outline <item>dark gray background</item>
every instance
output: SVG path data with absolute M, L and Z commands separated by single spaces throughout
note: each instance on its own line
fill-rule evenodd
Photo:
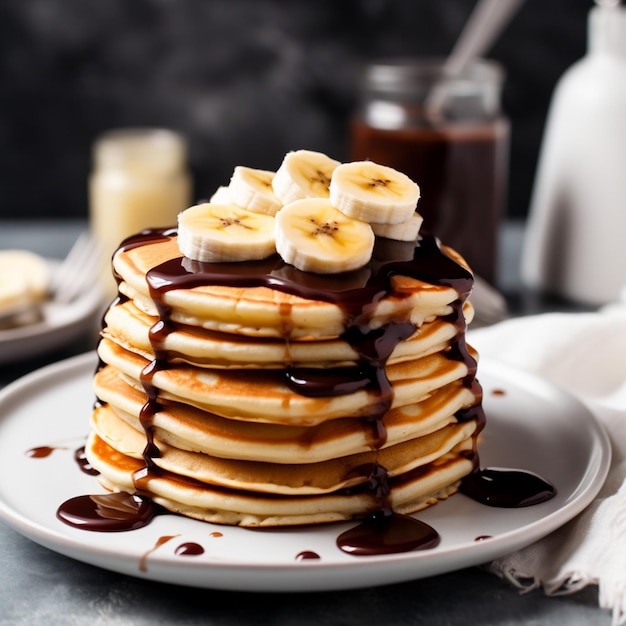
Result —
M 446 55 L 475 3 L 469 0 L 0 0 L 0 218 L 74 218 L 87 216 L 86 180 L 90 167 L 90 145 L 100 132 L 115 127 L 139 125 L 163 126 L 181 130 L 190 141 L 190 159 L 197 197 L 205 197 L 228 179 L 235 164 L 275 169 L 286 151 L 303 147 L 322 150 L 339 159 L 347 158 L 347 123 L 354 109 L 359 68 L 371 58 L 400 55 Z M 508 74 L 503 105 L 513 124 L 508 214 L 525 216 L 550 95 L 561 72 L 586 52 L 586 15 L 592 0 L 528 0 L 488 56 L 503 63 Z

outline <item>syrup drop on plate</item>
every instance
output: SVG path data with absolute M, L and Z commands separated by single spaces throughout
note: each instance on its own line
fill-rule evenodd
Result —
M 321 556 L 315 552 L 306 550 L 301 552 L 296 555 L 295 560 L 299 561 L 310 560 L 319 560 Z
M 142 556 L 139 563 L 139 570 L 143 572 L 148 572 L 147 564 L 147 560 L 150 555 L 163 545 L 173 539 L 179 536 L 178 534 L 175 535 L 167 535 L 159 537 L 159 538 L 153 547 L 146 551 Z
M 531 471 L 497 468 L 485 468 L 474 472 L 465 477 L 461 483 L 460 492 L 485 505 L 502 508 L 516 508 L 536 505 L 551 499 L 556 493 L 555 487 Z
M 391 515 L 374 516 L 343 533 L 337 538 L 337 545 L 344 552 L 357 556 L 368 556 L 398 553 L 419 549 L 429 549 L 438 545 L 440 538 L 435 529 L 425 523 L 406 515 L 390 514 Z
M 69 525 L 86 530 L 102 532 L 117 532 L 138 529 L 148 524 L 156 514 L 157 508 L 152 502 L 138 496 L 122 492 L 97 495 L 83 495 L 72 498 L 64 502 L 57 510 L 57 518 Z
M 26 456 L 33 458 L 45 458 L 51 455 L 56 448 L 48 446 L 41 446 L 39 447 L 31 448 L 25 452 Z
M 179 545 L 175 550 L 175 554 L 181 556 L 196 556 L 200 555 L 204 553 L 204 548 L 200 544 L 193 542 L 189 542 Z

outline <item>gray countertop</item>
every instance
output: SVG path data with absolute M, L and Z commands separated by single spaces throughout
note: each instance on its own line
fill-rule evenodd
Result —
M 538 590 L 523 595 L 508 583 L 478 568 L 472 568 L 420 580 L 374 588 L 320 593 L 268 593 L 260 594 L 217 591 L 157 583 L 112 572 L 73 560 L 33 543 L 0 520 L 0 624 L 93 624 L 204 624 L 227 626 L 262 623 L 272 625 L 340 624 L 345 626 L 368 624 L 395 625 L 423 624 L 445 626 L 474 624 L 535 626 L 541 624 L 565 624 L 573 626 L 611 624 L 610 614 L 597 608 L 597 588 L 592 586 L 573 595 L 549 598 Z M 20 223 L 0 221 L 0 249 L 9 247 L 31 249 L 48 257 L 61 258 L 84 226 L 83 222 Z M 559 307 L 558 303 L 544 303 L 523 293 L 517 271 L 522 230 L 521 223 L 505 225 L 502 237 L 499 285 L 509 298 L 513 312 L 525 313 Z M 25 362 L 0 366 L 0 387 L 27 372 L 59 359 L 95 348 L 94 338 L 87 335 L 53 353 Z

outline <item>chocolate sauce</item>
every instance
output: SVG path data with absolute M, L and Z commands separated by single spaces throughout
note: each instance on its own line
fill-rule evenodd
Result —
M 52 454 L 57 448 L 49 446 L 38 446 L 40 447 L 31 448 L 25 452 L 26 456 L 33 458 L 46 458 Z
M 85 455 L 85 446 L 80 446 L 74 453 L 74 459 L 77 464 L 82 472 L 88 475 L 95 476 L 99 475 L 99 471 L 92 467 Z
M 389 476 L 385 468 L 376 462 L 360 469 L 363 475 L 369 474 L 367 482 L 352 489 L 343 490 L 347 493 L 365 491 L 375 499 L 376 507 L 374 512 L 360 524 L 341 534 L 336 541 L 337 546 L 343 551 L 355 556 L 368 556 L 395 553 L 435 547 L 439 542 L 439 536 L 435 529 L 424 523 L 411 517 L 394 513 L 389 498 L 391 492 Z M 423 471 L 417 468 L 416 472 Z
M 146 245 L 152 243 L 157 243 L 161 241 L 164 241 L 177 234 L 177 229 L 174 227 L 169 227 L 165 228 L 153 228 L 145 229 L 134 235 L 128 237 L 122 241 L 118 249 L 119 250 L 127 251 L 137 247 Z
M 147 572 L 147 560 L 149 556 L 159 548 L 166 543 L 179 536 L 178 533 L 174 535 L 166 535 L 159 537 L 154 546 L 145 552 L 142 556 L 139 563 L 139 570 L 143 572 Z
M 143 453 L 143 458 L 148 469 L 152 471 L 157 469 L 152 459 L 160 457 L 160 452 L 154 441 L 154 431 L 153 420 L 154 416 L 162 407 L 158 399 L 158 390 L 152 383 L 152 377 L 159 367 L 159 361 L 155 359 L 152 361 L 141 371 L 140 378 L 142 385 L 147 396 L 147 400 L 140 410 L 139 418 L 146 436 L 146 443 Z
M 458 422 L 465 422 L 475 420 L 476 422 L 476 428 L 475 435 L 477 435 L 483 428 L 486 422 L 486 418 L 481 405 L 477 403 L 477 405 L 463 409 L 461 409 L 454 414 Z M 477 391 L 474 395 L 479 399 L 481 399 Z M 475 380 L 473 384 L 479 387 L 479 385 Z
M 72 498 L 63 503 L 57 510 L 57 518 L 69 525 L 90 531 L 113 532 L 132 530 L 140 528 L 148 524 L 157 512 L 157 508 L 150 500 L 126 493 L 121 492 L 101 495 L 83 495 Z
M 209 285 L 222 285 L 236 287 L 266 287 L 299 296 L 306 299 L 330 302 L 338 305 L 346 314 L 347 328 L 362 324 L 367 328 L 372 311 L 380 299 L 393 292 L 390 278 L 395 275 L 409 276 L 433 284 L 453 287 L 463 297 L 467 297 L 473 283 L 472 275 L 443 251 L 435 238 L 425 234 L 415 247 L 410 243 L 413 254 L 409 259 L 401 242 L 394 242 L 394 247 L 382 240 L 377 241 L 370 263 L 366 271 L 362 270 L 329 275 L 320 275 L 300 271 L 284 262 L 277 254 L 264 260 L 232 263 L 205 263 L 182 257 L 171 259 L 149 270 L 146 275 L 152 298 L 157 306 L 162 303 L 164 294 L 173 289 L 188 289 Z M 139 245 L 142 239 L 140 235 L 121 245 L 123 249 Z M 157 231 L 150 231 L 146 241 L 155 241 Z
M 389 476 L 385 468 L 377 463 L 371 464 L 371 469 L 367 472 L 368 478 L 366 485 L 366 490 L 377 500 L 377 513 L 389 514 L 392 510 L 388 499 L 390 494 Z
M 287 385 L 295 393 L 309 397 L 328 397 L 341 396 L 377 387 L 373 381 L 376 377 L 376 368 L 358 367 L 335 368 L 329 376 L 329 369 L 307 368 L 302 367 L 294 368 L 286 367 L 284 378 Z
M 440 538 L 436 530 L 427 524 L 409 516 L 396 514 L 390 515 L 376 515 L 372 516 L 360 524 L 342 533 L 337 539 L 337 546 L 343 551 L 355 556 L 371 556 L 404 552 L 434 548 L 439 544 Z
M 556 493 L 555 487 L 539 476 L 531 472 L 521 470 L 494 468 L 485 468 L 471 473 L 462 480 L 460 492 L 485 505 L 502 508 L 517 508 L 530 506 L 542 503 L 552 498 Z
M 175 550 L 175 554 L 181 556 L 198 556 L 204 554 L 204 548 L 200 544 L 193 542 L 187 542 L 178 546 Z
M 313 551 L 306 550 L 301 552 L 296 555 L 295 560 L 299 561 L 312 560 L 318 560 L 321 558 L 320 555 Z

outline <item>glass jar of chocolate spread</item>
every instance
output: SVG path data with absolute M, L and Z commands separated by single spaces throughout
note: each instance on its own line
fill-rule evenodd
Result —
M 423 228 L 463 254 L 475 273 L 493 283 L 496 279 L 498 229 L 505 210 L 505 199 L 508 165 L 509 125 L 500 108 L 503 70 L 497 63 L 481 60 L 471 65 L 459 75 L 445 76 L 442 60 L 428 60 L 389 60 L 368 65 L 363 76 L 360 106 L 351 124 L 350 141 L 351 160 L 369 159 L 404 172 L 420 185 L 421 193 L 418 210 L 424 219 Z

